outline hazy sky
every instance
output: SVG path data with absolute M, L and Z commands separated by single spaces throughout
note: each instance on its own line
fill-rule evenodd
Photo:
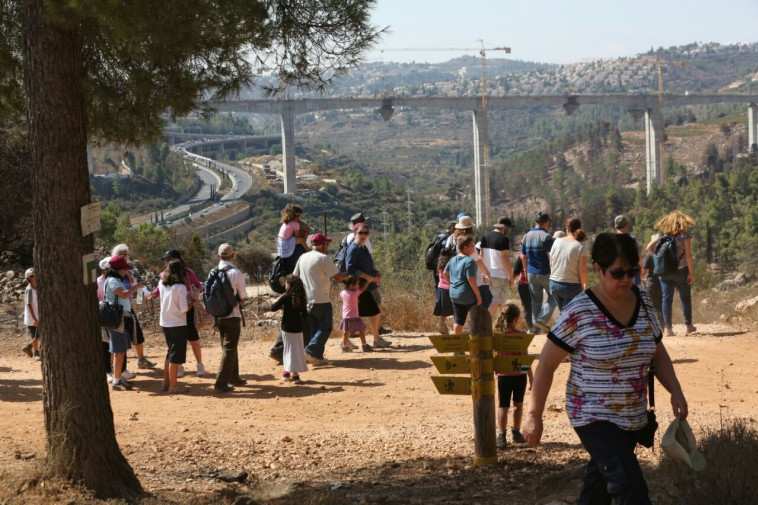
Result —
M 606 59 L 643 53 L 652 47 L 681 45 L 693 42 L 745 43 L 758 41 L 758 0 L 452 0 L 380 0 L 372 15 L 373 23 L 382 27 L 389 25 L 391 31 L 376 48 L 477 48 L 481 38 L 487 47 L 510 46 L 513 52 L 507 58 L 550 63 L 567 63 L 590 59 Z M 387 51 L 382 53 L 377 50 L 368 55 L 367 61 L 443 61 L 476 51 L 433 52 L 413 51 Z M 506 57 L 504 53 L 488 53 L 488 57 Z

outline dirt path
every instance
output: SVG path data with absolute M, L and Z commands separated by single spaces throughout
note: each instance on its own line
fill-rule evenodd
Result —
M 224 397 L 212 395 L 213 378 L 196 378 L 191 356 L 183 382 L 191 387 L 189 394 L 172 396 L 159 392 L 160 372 L 139 370 L 134 392 L 111 392 L 117 436 L 121 447 L 147 490 L 156 496 L 149 503 L 201 503 L 222 501 L 222 497 L 242 495 L 257 499 L 274 498 L 276 503 L 479 503 L 547 503 L 556 498 L 573 504 L 585 456 L 563 410 L 563 391 L 569 364 L 560 365 L 546 411 L 544 445 L 536 450 L 519 445 L 500 452 L 500 464 L 492 468 L 472 467 L 473 441 L 471 401 L 468 397 L 439 396 L 428 377 L 436 373 L 428 357 L 436 353 L 427 338 L 420 334 L 390 335 L 394 348 L 373 353 L 340 353 L 336 339 L 329 340 L 326 354 L 334 365 L 312 369 L 302 375 L 307 384 L 298 386 L 280 382 L 281 369 L 266 356 L 275 330 L 255 327 L 243 334 L 240 369 L 249 384 Z M 0 429 L 0 502 L 22 503 L 87 501 L 87 495 L 52 482 L 30 485 L 26 479 L 39 476 L 45 454 L 40 367 L 18 350 L 25 337 L 11 331 L 0 332 L 0 403 L 3 414 Z M 721 419 L 758 416 L 754 363 L 758 362 L 756 334 L 723 325 L 705 325 L 698 336 L 666 338 L 666 342 L 689 402 L 694 431 L 720 426 Z M 206 331 L 203 337 L 204 362 L 214 371 L 220 354 L 216 339 Z M 672 418 L 666 393 L 658 387 L 659 419 L 664 428 Z M 164 350 L 158 335 L 148 335 L 147 355 L 158 362 Z M 250 475 L 244 484 L 223 482 L 218 476 L 245 470 Z M 644 449 L 638 453 L 646 468 L 657 463 L 658 454 Z M 545 337 L 537 336 L 529 352 L 539 352 Z M 657 490 L 654 476 L 648 475 L 654 497 Z

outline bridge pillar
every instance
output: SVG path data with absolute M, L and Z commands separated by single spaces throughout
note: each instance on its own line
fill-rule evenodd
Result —
M 281 117 L 282 127 L 282 159 L 285 177 L 284 178 L 284 193 L 296 194 L 296 167 L 294 145 L 294 114 L 291 102 L 286 102 L 283 106 Z
M 750 152 L 754 149 L 758 149 L 758 105 L 755 103 L 750 103 L 748 107 L 748 147 Z
M 646 146 L 646 185 L 647 193 L 650 193 L 654 184 L 663 185 L 662 163 L 660 146 L 663 138 L 663 119 L 662 112 L 658 109 L 646 109 L 644 117 Z
M 486 159 L 484 150 L 485 144 L 483 137 L 487 132 L 482 111 L 473 110 L 473 132 L 474 154 L 474 171 L 475 193 L 475 204 L 476 222 L 477 226 L 483 225 L 487 215 L 485 191 L 486 190 L 485 177 L 485 171 L 489 168 L 483 165 Z

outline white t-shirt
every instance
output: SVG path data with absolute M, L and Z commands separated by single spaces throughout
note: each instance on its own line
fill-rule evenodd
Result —
M 234 294 L 243 302 L 247 297 L 246 290 L 245 276 L 240 270 L 235 267 L 233 263 L 224 260 L 220 260 L 218 266 L 219 270 L 223 269 L 227 267 L 233 267 L 225 272 L 234 290 Z M 226 316 L 226 318 L 241 318 L 241 313 L 239 308 L 239 304 L 237 304 L 230 315 Z
M 588 251 L 584 244 L 577 241 L 563 238 L 555 240 L 549 253 L 551 261 L 551 269 L 550 280 L 566 283 L 581 283 L 580 270 L 580 264 L 587 261 Z
M 293 274 L 298 276 L 302 279 L 308 299 L 313 301 L 318 304 L 330 302 L 329 292 L 331 279 L 339 273 L 337 268 L 332 259 L 326 255 L 314 249 L 300 256 L 294 270 Z
M 158 286 L 160 295 L 160 304 L 161 306 L 159 323 L 161 327 L 178 327 L 187 325 L 186 312 L 189 310 L 187 296 L 188 292 L 184 283 L 180 283 L 169 286 L 167 286 L 161 281 Z
M 35 317 L 39 320 L 38 304 L 37 299 L 37 290 L 30 285 L 25 288 L 24 303 L 24 324 L 27 326 L 34 326 L 34 320 L 29 309 L 29 305 L 31 305 L 34 312 Z

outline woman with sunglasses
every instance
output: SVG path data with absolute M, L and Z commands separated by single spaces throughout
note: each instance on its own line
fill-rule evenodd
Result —
M 639 254 L 633 239 L 627 234 L 602 233 L 596 238 L 591 254 L 598 283 L 576 297 L 554 325 L 543 348 L 535 374 L 530 405 L 523 433 L 528 443 L 534 447 L 539 444 L 543 431 L 542 416 L 555 371 L 566 355 L 570 355 L 571 367 L 566 387 L 566 408 L 571 424 L 590 456 L 584 480 L 584 486 L 578 501 L 579 505 L 622 503 L 649 504 L 648 490 L 634 451 L 639 431 L 647 425 L 647 379 L 651 364 L 660 383 L 670 394 L 674 415 L 687 418 L 688 407 L 670 358 L 662 342 L 661 330 L 647 293 L 633 284 L 634 277 L 639 274 Z
M 377 290 L 381 282 L 382 278 L 374 266 L 373 259 L 366 246 L 370 231 L 368 224 L 364 222 L 359 222 L 354 225 L 355 240 L 349 246 L 346 253 L 345 268 L 349 274 L 355 275 L 369 283 L 368 288 L 360 294 L 358 309 L 360 317 L 367 317 L 368 325 L 374 337 L 373 348 L 385 348 L 390 346 L 391 342 L 381 337 L 379 333 L 380 317 L 381 312 L 379 308 L 380 298 Z

